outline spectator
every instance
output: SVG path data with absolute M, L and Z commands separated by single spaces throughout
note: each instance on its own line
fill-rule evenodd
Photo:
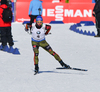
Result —
M 28 27 L 29 25 L 31 30 L 31 26 L 34 21 L 38 15 L 42 15 L 43 8 L 42 5 L 42 1 L 38 0 L 32 0 L 30 3 L 29 9 L 29 13 L 28 14 L 30 18 L 30 23 L 27 23 L 25 29 L 26 30 L 28 30 Z
M 9 7 L 7 5 L 7 0 L 1 0 L 0 11 L 0 26 L 1 38 L 1 42 L 3 47 L 7 45 L 7 41 L 9 44 L 9 46 L 13 46 L 14 45 L 12 37 L 11 28 L 11 21 L 7 22 L 4 22 L 2 18 L 3 17 L 2 12 L 3 14 L 3 10 Z M 12 10 L 11 9 L 11 8 L 8 9 Z M 3 9 L 3 8 L 4 8 L 4 9 Z
M 100 37 L 100 0 L 96 0 L 96 1 L 93 11 L 93 16 L 95 17 L 96 21 L 97 34 L 95 37 Z
M 29 10 L 29 14 L 28 12 L 30 19 L 30 23 L 29 23 L 31 26 L 34 21 L 34 18 L 35 20 L 38 15 L 42 15 L 42 11 L 43 9 L 42 5 L 42 1 L 38 0 L 32 0 L 30 3 Z

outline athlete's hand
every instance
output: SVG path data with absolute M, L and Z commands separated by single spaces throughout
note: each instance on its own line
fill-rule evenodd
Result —
M 95 16 L 95 12 L 93 11 L 92 15 Z

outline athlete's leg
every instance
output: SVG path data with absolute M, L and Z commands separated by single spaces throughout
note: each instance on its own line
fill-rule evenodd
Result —
M 45 41 L 41 41 L 40 44 L 40 46 L 48 52 L 55 57 L 55 58 L 61 65 L 62 66 L 68 68 L 70 68 L 70 66 L 64 63 L 58 54 L 54 52 L 49 44 L 44 40 Z
M 58 54 L 54 52 L 49 44 L 44 40 L 45 41 L 41 41 L 40 44 L 40 46 L 52 55 L 53 55 L 56 60 L 61 61 L 61 59 Z
M 32 40 L 32 45 L 34 53 L 34 62 L 35 68 L 35 72 L 38 72 L 39 70 L 38 64 L 39 60 L 38 58 L 39 52 L 38 48 L 39 50 L 38 42 L 33 42 Z

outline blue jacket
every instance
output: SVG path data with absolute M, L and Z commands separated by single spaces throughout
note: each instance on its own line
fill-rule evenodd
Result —
M 37 0 L 33 0 L 30 2 L 29 11 L 28 15 L 39 15 L 39 9 L 38 11 L 39 7 L 41 10 L 40 15 L 42 15 L 43 8 L 42 5 L 42 1 Z

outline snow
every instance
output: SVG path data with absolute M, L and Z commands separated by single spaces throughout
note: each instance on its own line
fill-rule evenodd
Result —
M 20 51 L 20 55 L 16 55 L 9 53 L 1 51 L 0 52 L 0 92 L 99 92 L 100 82 L 100 72 L 99 74 L 100 68 L 100 55 L 99 57 L 100 49 L 100 38 L 96 38 L 92 36 L 88 36 L 80 34 L 77 33 L 70 30 L 69 29 L 72 24 L 51 24 L 52 28 L 50 33 L 53 33 L 45 37 L 47 41 L 55 52 L 59 55 L 66 64 L 68 64 L 73 67 L 87 69 L 89 70 L 86 72 L 82 71 L 68 70 L 57 70 L 56 67 L 60 67 L 60 64 L 55 59 L 55 58 L 41 48 L 39 50 L 39 65 L 40 73 L 36 75 L 34 75 L 34 63 L 33 58 L 34 54 L 32 50 L 31 41 L 31 35 L 30 35 L 24 31 L 24 26 L 20 23 L 12 23 L 12 31 L 14 42 L 15 44 L 13 48 L 17 47 Z M 91 26 L 85 27 L 87 26 L 83 26 L 79 29 L 88 30 L 86 29 L 93 31 L 97 34 L 95 26 Z

